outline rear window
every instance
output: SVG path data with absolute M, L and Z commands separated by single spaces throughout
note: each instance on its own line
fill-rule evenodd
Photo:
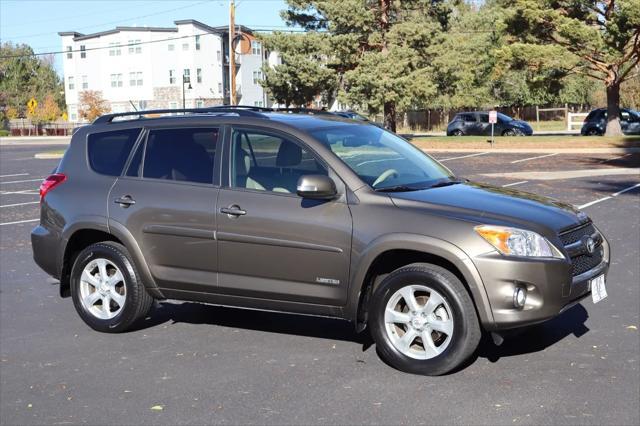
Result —
M 142 129 L 137 128 L 117 131 L 90 134 L 88 137 L 88 156 L 90 167 L 96 172 L 100 174 L 112 176 L 120 176 L 126 161 L 135 142 Z
M 219 133 L 217 128 L 182 128 L 180 129 L 167 129 L 151 130 L 147 139 L 143 165 L 143 177 L 147 178 L 213 184 L 213 169 Z

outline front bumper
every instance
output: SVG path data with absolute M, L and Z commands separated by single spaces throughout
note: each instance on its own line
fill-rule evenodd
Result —
M 487 330 L 494 331 L 517 328 L 542 322 L 553 318 L 571 307 L 590 294 L 590 280 L 609 271 L 610 253 L 608 242 L 603 238 L 602 246 L 604 251 L 602 261 L 595 267 L 572 278 L 571 264 L 568 260 L 554 259 L 541 260 L 505 257 L 495 252 L 476 257 L 473 261 L 482 277 L 491 308 L 494 320 L 493 324 L 483 324 Z M 513 301 L 514 290 L 519 286 L 527 289 L 526 305 L 522 308 L 515 308 Z

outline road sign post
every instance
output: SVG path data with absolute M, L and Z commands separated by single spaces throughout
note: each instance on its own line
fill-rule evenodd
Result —
M 489 122 L 491 125 L 491 147 L 493 147 L 494 143 L 494 126 L 497 122 L 497 111 L 493 110 L 489 112 Z

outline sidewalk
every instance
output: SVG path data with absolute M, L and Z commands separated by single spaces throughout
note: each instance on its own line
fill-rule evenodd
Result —
M 0 137 L 0 146 L 22 145 L 26 146 L 31 145 L 68 145 L 71 139 L 71 136 L 23 136 L 21 137 Z

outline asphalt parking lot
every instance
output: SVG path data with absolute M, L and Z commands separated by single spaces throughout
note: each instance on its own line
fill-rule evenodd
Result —
M 436 157 L 461 177 L 557 198 L 583 207 L 611 242 L 613 261 L 607 283 L 609 297 L 595 306 L 589 299 L 558 317 L 496 347 L 486 340 L 467 368 L 443 377 L 422 377 L 400 373 L 380 361 L 368 337 L 354 334 L 351 324 L 335 320 L 259 312 L 172 301 L 157 303 L 148 319 L 134 331 L 119 335 L 98 334 L 87 327 L 77 316 L 70 299 L 59 299 L 57 284 L 32 262 L 29 233 L 38 220 L 38 184 L 54 167 L 58 160 L 35 160 L 33 154 L 60 147 L 4 146 L 0 148 L 0 424 L 194 424 L 215 423 L 238 424 L 399 424 L 640 424 L 640 317 L 640 153 L 629 154 L 433 153 Z

